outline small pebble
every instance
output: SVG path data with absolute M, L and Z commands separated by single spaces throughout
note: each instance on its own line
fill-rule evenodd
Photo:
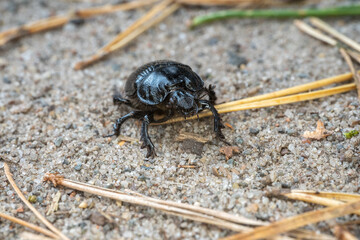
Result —
M 341 144 L 337 144 L 336 146 L 337 150 L 345 149 L 343 148 L 345 147 Z
M 318 113 L 312 113 L 310 114 L 313 119 L 318 120 L 320 118 Z
M 283 128 L 279 128 L 277 129 L 278 133 L 283 134 L 285 133 L 285 130 Z
M 215 37 L 210 38 L 207 42 L 207 43 L 209 46 L 213 46 L 217 44 L 219 41 L 219 39 Z
M 241 153 L 244 155 L 250 155 L 251 153 L 252 152 L 248 149 L 246 149 Z
M 290 152 L 288 148 L 287 147 L 283 147 L 283 149 L 282 147 L 280 152 L 281 156 L 283 156 L 287 154 L 290 154 Z
M 237 138 L 236 139 L 236 143 L 241 144 L 243 144 L 244 140 L 240 137 L 239 137 Z
M 39 196 L 36 197 L 37 202 L 42 203 L 43 201 L 43 197 Z
M 113 189 L 114 188 L 114 184 L 110 183 L 108 185 L 107 183 L 104 187 L 109 189 Z
M 111 66 L 112 70 L 115 71 L 120 71 L 121 69 L 121 65 L 116 63 L 113 63 Z
M 78 224 L 79 228 L 80 226 L 82 230 L 83 229 L 87 226 L 86 222 L 81 222 Z
M 140 165 L 140 168 L 146 170 L 150 170 L 154 168 L 142 165 L 141 167 Z
M 5 76 L 3 78 L 3 82 L 6 84 L 11 84 L 11 82 L 10 78 L 9 78 Z
M 204 143 L 198 142 L 194 140 L 190 139 L 185 139 L 181 144 L 183 150 L 186 152 L 192 153 L 197 155 L 201 156 L 203 152 Z
M 297 135 L 297 131 L 294 129 L 287 129 L 286 132 L 288 135 L 293 136 Z
M 80 208 L 84 209 L 88 207 L 88 205 L 86 201 L 85 200 L 83 201 L 79 204 L 79 208 Z
M 65 158 L 62 163 L 64 165 L 69 165 L 70 163 L 70 161 L 69 160 Z
M 304 73 L 299 73 L 297 76 L 300 78 L 310 78 L 310 76 L 308 74 Z
M 359 106 L 359 102 L 357 101 L 353 101 L 355 102 L 352 102 L 348 105 L 352 106 L 357 107 Z
M 104 226 L 106 224 L 107 220 L 102 214 L 97 211 L 93 213 L 92 213 L 90 217 L 90 221 L 95 224 L 100 226 Z
M 75 25 L 81 25 L 85 23 L 85 20 L 82 18 L 73 18 L 75 19 L 71 19 L 69 23 Z
M 138 178 L 139 181 L 144 181 L 145 182 L 147 178 L 143 175 L 140 175 Z
M 259 129 L 255 128 L 250 128 L 249 130 L 250 134 L 256 135 L 261 131 Z
M 77 163 L 74 168 L 76 171 L 80 171 L 82 167 L 82 163 Z
M 54 142 L 54 143 L 56 147 L 60 147 L 63 141 L 63 139 L 64 138 L 61 137 L 57 138 Z
M 232 65 L 237 66 L 246 65 L 248 62 L 249 61 L 245 58 L 234 53 L 229 51 L 228 54 L 228 63 Z

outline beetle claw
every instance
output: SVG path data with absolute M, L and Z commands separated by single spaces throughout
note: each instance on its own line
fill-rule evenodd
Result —
M 216 132 L 216 136 L 221 140 L 223 141 L 225 138 L 225 137 L 221 131 L 220 130 Z
M 157 156 L 155 151 L 154 148 L 153 148 L 149 146 L 147 147 L 147 151 L 146 158 L 152 157 L 150 158 L 152 158 Z
M 152 141 L 148 141 L 144 140 L 143 145 L 142 143 L 141 149 L 147 148 L 147 151 L 146 158 L 152 157 L 156 157 L 157 155 L 156 156 L 154 145 L 150 142 Z

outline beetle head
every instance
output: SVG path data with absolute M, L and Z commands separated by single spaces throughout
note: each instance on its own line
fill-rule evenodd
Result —
M 166 105 L 167 108 L 175 109 L 185 117 L 193 115 L 198 113 L 198 105 L 197 101 L 194 96 L 190 93 L 186 91 L 182 90 L 178 90 L 174 91 L 170 94 L 168 103 Z

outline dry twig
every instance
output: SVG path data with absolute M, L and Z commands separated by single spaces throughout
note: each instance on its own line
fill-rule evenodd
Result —
M 293 95 L 282 97 L 244 104 L 240 104 L 232 106 L 228 107 L 221 107 L 221 105 L 215 106 L 220 114 L 225 113 L 238 111 L 259 108 L 276 106 L 286 104 L 293 103 L 320 98 L 349 91 L 356 89 L 355 83 L 349 83 L 351 84 L 346 84 L 336 87 L 328 89 L 320 90 L 312 92 Z M 169 120 L 163 123 L 155 124 L 152 125 L 158 125 L 172 123 L 181 121 L 185 120 L 182 116 Z M 199 119 L 200 118 L 209 116 L 213 116 L 211 112 L 206 110 L 198 114 Z M 186 117 L 186 120 L 192 120 L 197 118 L 197 116 Z M 229 104 L 233 105 L 234 102 L 229 102 Z
M 249 230 L 250 228 L 239 224 L 258 226 L 265 224 L 263 222 L 249 219 L 240 216 L 236 216 L 223 212 L 200 207 L 192 206 L 192 205 L 168 201 L 161 200 L 145 196 L 138 193 L 135 194 L 121 191 L 116 191 L 70 180 L 69 180 L 57 175 L 48 173 L 44 178 L 45 181 L 52 181 L 56 185 L 60 185 L 81 191 L 121 201 L 139 205 L 151 207 L 171 214 L 206 223 L 215 225 L 224 228 L 239 231 Z
M 9 166 L 4 161 L 4 166 L 5 174 L 12 187 L 13 187 L 16 193 L 17 193 L 19 197 L 30 209 L 39 219 L 39 220 L 62 239 L 66 240 L 70 240 L 65 235 L 49 222 L 46 218 L 42 216 L 40 212 L 37 211 L 25 197 L 17 186 L 15 182 L 12 177 L 12 175 L 10 171 Z
M 355 60 L 360 64 L 360 53 L 347 49 L 347 53 Z
M 198 207 L 192 205 L 157 199 L 145 196 L 136 192 L 130 190 L 122 191 L 117 191 L 70 180 L 64 178 L 64 177 L 54 174 L 47 173 L 44 177 L 44 181 L 51 181 L 55 186 L 60 185 L 77 190 L 110 198 L 116 200 L 155 208 L 171 215 L 179 216 L 193 220 L 214 225 L 219 227 L 236 231 L 248 231 L 252 228 L 245 226 L 239 224 L 254 226 L 261 226 L 269 223 L 248 219 L 240 216 L 236 216 L 223 212 L 206 208 Z M 322 235 L 316 234 L 310 231 L 302 230 L 297 230 L 290 233 L 293 236 L 306 236 L 309 238 L 316 235 L 319 239 L 329 240 L 333 238 L 323 234 Z M 278 236 L 273 239 L 280 240 L 287 240 L 292 238 L 284 236 Z
M 19 240 L 52 240 L 55 238 L 50 238 L 40 235 L 39 235 L 29 232 L 26 231 L 19 234 Z
M 174 0 L 165 0 L 160 3 L 152 8 L 147 14 L 138 19 L 135 23 L 115 37 L 112 41 L 100 49 L 93 55 L 87 59 L 76 63 L 73 69 L 79 70 L 84 68 L 87 66 L 92 64 L 106 56 L 111 53 L 125 46 L 138 36 L 153 26 L 159 23 L 178 9 L 180 5 L 175 3 L 171 4 Z
M 334 233 L 337 238 L 337 239 L 342 240 L 356 240 L 359 238 L 357 238 L 350 233 L 348 231 L 345 227 L 336 225 L 333 229 Z
M 137 8 L 151 4 L 158 0 L 148 0 L 146 1 L 140 0 L 137 1 L 115 5 L 107 5 L 99 7 L 92 8 L 80 10 L 73 12 L 68 15 L 62 16 L 56 16 L 32 22 L 19 27 L 13 28 L 0 33 L 0 46 L 1 46 L 12 40 L 17 39 L 24 36 L 55 28 L 60 27 L 64 25 L 70 21 L 75 18 L 86 18 L 101 14 L 111 13 L 117 11 L 123 10 L 123 11 Z
M 321 20 L 316 18 L 311 18 L 311 22 L 316 26 L 322 30 L 327 32 L 334 37 L 337 38 L 349 46 L 359 51 L 360 45 L 351 39 L 341 34 L 333 28 Z M 357 52 L 350 49 L 345 49 L 340 46 L 340 52 L 343 57 L 348 65 L 354 78 L 357 87 L 358 97 L 360 101 L 360 75 L 355 69 L 350 56 L 360 63 L 360 53 Z M 317 39 L 327 43 L 332 46 L 339 46 L 338 42 L 334 39 L 324 34 L 318 30 L 313 28 L 302 21 L 298 20 L 295 20 L 294 23 L 299 29 L 313 37 Z
M 340 48 L 340 52 L 349 67 L 351 72 L 352 72 L 357 89 L 358 97 L 359 101 L 360 99 L 360 76 L 358 72 L 356 71 L 352 61 L 351 58 L 346 50 L 342 48 Z
M 294 20 L 294 22 L 295 26 L 299 28 L 302 31 L 313 37 L 326 43 L 327 43 L 332 46 L 336 46 L 337 45 L 337 41 L 330 37 L 324 34 L 318 30 L 313 28 L 307 24 L 303 21 L 299 20 Z
M 304 194 L 317 196 L 325 198 L 333 199 L 343 201 L 345 202 L 354 201 L 360 200 L 360 195 L 358 194 L 341 193 L 335 192 L 323 192 L 307 190 L 295 190 L 295 189 L 290 192 L 292 193 L 304 193 Z
M 121 4 L 111 5 L 111 4 L 98 7 L 90 8 L 86 9 L 76 10 L 73 15 L 78 18 L 87 18 L 102 14 L 106 14 L 115 12 L 120 11 L 124 11 L 131 10 L 149 5 L 158 1 L 160 0 L 137 0 L 139 1 L 134 1 L 122 3 Z
M 15 217 L 10 216 L 4 213 L 1 213 L 0 211 L 0 217 L 4 218 L 5 219 L 9 220 L 17 224 L 19 224 L 35 231 L 41 233 L 54 239 L 59 239 L 59 236 L 52 232 L 48 230 L 30 223 Z
M 233 240 L 237 239 L 248 240 L 266 238 L 292 230 L 310 224 L 334 218 L 343 216 L 354 212 L 360 210 L 360 200 L 348 203 L 340 205 L 341 206 L 330 207 L 315 211 L 305 213 L 292 217 L 281 220 L 270 224 L 270 225 L 258 227 L 251 231 L 234 235 L 223 239 L 224 240 Z
M 295 200 L 299 200 L 316 204 L 319 204 L 325 206 L 330 206 L 328 207 L 335 206 L 339 206 L 344 204 L 345 203 L 341 201 L 318 196 L 304 193 L 300 193 L 292 192 L 291 193 L 287 193 L 281 194 L 291 199 Z M 355 214 L 360 215 L 360 210 L 354 212 Z
M 310 20 L 311 24 L 312 24 L 318 28 L 328 33 L 334 37 L 338 39 L 350 47 L 360 52 L 360 46 L 358 43 L 344 35 L 340 33 L 323 21 L 321 19 L 312 17 L 314 18 L 310 18 Z
M 254 108 L 266 107 L 273 106 L 271 102 L 261 101 L 266 100 L 278 99 L 283 96 L 289 95 L 302 92 L 307 91 L 325 86 L 350 80 L 353 76 L 352 73 L 347 73 L 345 74 L 339 75 L 309 83 L 285 89 L 274 92 L 261 95 L 238 100 L 221 104 L 215 106 L 220 113 L 224 113 L 228 112 L 244 110 Z M 322 92 L 317 92 L 309 93 L 313 97 L 311 99 L 327 96 L 338 93 L 339 88 L 334 92 L 331 91 L 335 88 L 327 90 L 322 90 Z M 177 117 L 162 123 L 154 124 L 152 125 L 158 125 L 184 121 L 185 119 L 181 117 Z M 306 97 L 307 95 L 300 94 L 304 100 L 296 99 L 298 95 L 293 95 L 293 96 L 288 103 L 307 100 Z M 210 116 L 213 114 L 209 111 L 206 110 L 198 114 L 199 117 L 205 117 Z M 187 120 L 196 119 L 198 116 L 193 116 L 186 119 Z M 249 107 L 245 107 L 251 103 L 255 103 Z M 351 88 L 344 91 L 348 91 L 352 90 L 352 86 Z

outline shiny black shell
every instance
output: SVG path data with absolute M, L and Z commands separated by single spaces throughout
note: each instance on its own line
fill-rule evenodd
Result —
M 130 75 L 125 86 L 125 94 L 131 99 L 137 99 L 144 104 L 153 106 L 162 103 L 171 91 L 178 89 L 181 89 L 195 93 L 201 91 L 204 87 L 204 81 L 188 66 L 174 61 L 164 60 L 151 62 L 140 67 Z

